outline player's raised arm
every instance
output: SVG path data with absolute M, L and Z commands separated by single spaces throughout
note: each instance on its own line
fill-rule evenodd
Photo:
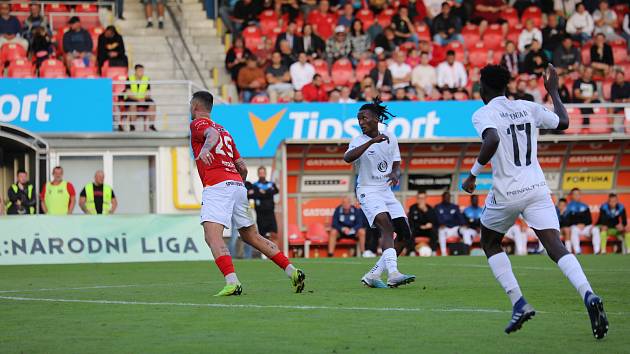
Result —
M 351 163 L 358 159 L 371 145 L 382 142 L 387 141 L 389 144 L 389 137 L 385 134 L 380 134 L 365 143 L 359 146 L 349 150 L 344 154 L 344 162 Z
M 212 150 L 216 145 L 219 139 L 220 135 L 216 129 L 212 127 L 209 127 L 203 131 L 203 137 L 205 141 L 201 149 L 199 155 L 195 158 L 202 160 L 206 165 L 210 165 L 214 158 L 212 154 Z
M 569 125 L 569 118 L 568 113 L 562 102 L 558 92 L 559 82 L 557 71 L 553 65 L 549 64 L 547 68 L 546 72 L 544 76 L 544 85 L 552 100 L 554 107 L 554 112 L 558 115 L 559 119 L 557 130 L 564 130 L 568 129 Z

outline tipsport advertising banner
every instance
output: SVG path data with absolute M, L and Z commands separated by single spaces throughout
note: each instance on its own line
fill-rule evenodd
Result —
M 14 79 L 2 78 L 0 82 L 0 124 L 4 123 L 20 127 L 33 132 L 112 132 L 112 79 Z
M 36 215 L 32 216 L 10 216 L 0 217 L 0 265 L 35 264 L 98 263 L 205 260 L 211 259 L 211 254 L 204 240 L 203 230 L 199 223 L 199 217 L 194 215 L 115 215 L 57 216 Z
M 239 152 L 245 157 L 273 157 L 282 140 L 331 139 L 348 139 L 361 134 L 356 116 L 359 109 L 363 103 L 348 104 L 328 103 L 293 103 L 291 104 L 240 104 L 215 106 L 212 113 L 212 118 L 227 129 L 235 139 Z M 471 121 L 472 114 L 483 105 L 481 101 L 439 102 L 393 102 L 387 103 L 388 110 L 397 117 L 388 120 L 386 129 L 394 133 L 398 139 L 453 138 L 478 137 Z

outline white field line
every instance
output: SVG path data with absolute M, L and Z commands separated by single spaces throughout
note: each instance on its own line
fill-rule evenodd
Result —
M 482 268 L 489 269 L 489 265 L 467 264 L 451 264 L 429 263 L 423 263 L 424 265 L 433 266 L 457 267 L 468 268 Z M 554 266 L 546 267 L 524 266 L 514 266 L 513 264 L 513 268 L 517 270 L 533 270 L 552 271 L 556 271 L 560 269 Z M 598 269 L 582 268 L 586 272 L 624 272 L 622 273 L 630 272 L 630 269 Z

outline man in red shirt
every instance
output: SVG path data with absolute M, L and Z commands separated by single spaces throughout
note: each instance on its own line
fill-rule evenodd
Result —
M 278 248 L 276 244 L 266 239 L 259 234 L 255 224 L 251 217 L 246 189 L 243 183 L 247 175 L 247 168 L 237 149 L 233 139 L 229 132 L 211 120 L 210 115 L 213 105 L 213 96 L 207 91 L 198 91 L 191 97 L 190 108 L 193 120 L 190 125 L 192 146 L 199 175 L 204 187 L 202 196 L 201 219 L 206 241 L 211 250 L 217 265 L 223 274 L 227 284 L 216 296 L 241 295 L 242 288 L 235 272 L 230 253 L 223 240 L 224 228 L 236 227 L 243 241 L 255 248 L 283 269 L 291 280 L 295 293 L 303 292 L 305 275 L 303 271 L 294 267 L 287 258 Z
M 315 74 L 312 82 L 303 86 L 302 90 L 302 94 L 305 102 L 328 102 L 328 95 L 326 91 L 323 86 L 323 80 L 321 75 Z

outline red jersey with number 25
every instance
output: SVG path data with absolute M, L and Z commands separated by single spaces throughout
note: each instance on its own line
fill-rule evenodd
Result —
M 243 181 L 235 166 L 235 161 L 241 158 L 230 133 L 225 128 L 209 119 L 205 118 L 197 118 L 191 122 L 190 126 L 191 132 L 191 144 L 195 158 L 199 175 L 204 186 L 211 186 L 226 181 Z M 211 164 L 207 165 L 198 157 L 206 138 L 204 134 L 208 128 L 215 128 L 219 134 L 219 138 L 216 144 L 211 150 L 213 160 Z

